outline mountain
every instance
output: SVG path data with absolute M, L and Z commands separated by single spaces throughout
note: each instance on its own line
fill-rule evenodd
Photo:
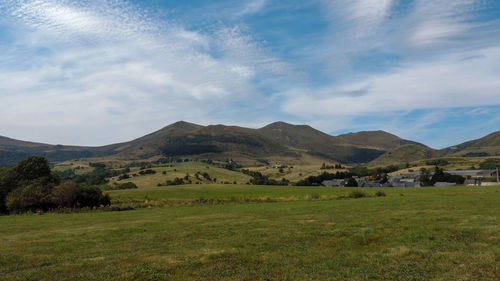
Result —
M 110 154 L 117 154 L 121 156 L 125 156 L 125 158 L 142 157 L 142 158 L 155 155 L 162 153 L 161 148 L 169 137 L 178 136 L 182 136 L 191 132 L 204 128 L 203 126 L 183 121 L 179 121 L 152 133 L 128 142 L 118 144 L 114 146 Z
M 145 158 L 157 155 L 172 156 L 211 154 L 227 153 L 231 152 L 246 155 L 250 157 L 258 157 L 279 154 L 289 152 L 288 149 L 260 134 L 257 130 L 234 126 L 216 125 L 202 126 L 185 122 L 177 122 L 149 135 L 143 137 L 121 145 L 121 146 L 114 150 L 120 152 L 116 155 L 128 158 L 133 157 Z
M 478 139 L 466 142 L 440 150 L 440 153 L 444 155 L 457 156 L 473 157 L 482 156 L 495 156 L 500 155 L 500 131 L 497 131 L 486 136 Z
M 367 163 L 381 165 L 418 160 L 442 156 L 477 156 L 500 155 L 500 132 L 496 132 L 485 137 L 441 150 L 436 151 L 422 144 L 401 138 L 383 131 L 365 131 L 334 136 L 322 132 L 307 125 L 295 125 L 282 122 L 276 122 L 258 129 L 252 129 L 235 126 L 215 125 L 206 126 L 180 121 L 167 126 L 157 131 L 131 141 L 98 147 L 54 145 L 16 140 L 0 136 L 0 166 L 10 166 L 29 155 L 39 155 L 47 157 L 51 161 L 61 161 L 79 158 L 110 156 L 128 160 L 143 159 L 155 156 L 173 157 L 188 156 L 210 159 L 224 159 L 234 157 L 257 160 L 277 156 L 288 156 L 299 157 L 303 153 L 347 164 Z
M 62 161 L 70 159 L 93 157 L 103 155 L 107 155 L 106 148 L 70 146 L 58 145 L 52 145 L 40 143 L 22 141 L 0 136 L 0 166 L 11 166 L 29 155 L 38 155 L 46 157 L 52 161 Z
M 403 139 L 395 135 L 386 132 L 381 130 L 376 131 L 363 131 L 355 133 L 350 133 L 337 136 L 340 139 L 347 143 L 361 147 L 371 148 L 388 151 L 409 144 L 420 145 L 422 144 L 412 141 Z
M 282 145 L 304 149 L 310 149 L 327 146 L 338 145 L 342 145 L 343 143 L 335 137 L 324 133 L 307 125 L 294 125 L 279 121 L 268 125 L 257 130 L 258 132 Z
M 259 132 L 279 143 L 286 146 L 304 149 L 309 153 L 345 163 L 365 163 L 373 160 L 383 154 L 387 151 L 403 145 L 412 144 L 419 144 L 412 141 L 402 139 L 389 133 L 382 131 L 364 131 L 356 133 L 352 133 L 336 136 L 328 135 L 309 126 L 305 125 L 294 125 L 283 122 L 276 122 L 259 129 Z

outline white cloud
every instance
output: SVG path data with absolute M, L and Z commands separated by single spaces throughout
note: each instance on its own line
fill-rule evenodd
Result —
M 415 9 L 409 18 L 415 22 L 413 30 L 410 30 L 410 42 L 416 46 L 423 46 L 447 43 L 451 40 L 456 39 L 456 37 L 464 34 L 469 31 L 474 25 L 467 21 L 471 18 L 471 13 L 474 9 L 476 1 L 472 0 L 458 0 L 454 1 L 440 0 L 431 1 L 425 0 L 418 0 L 415 4 Z
M 345 37 L 346 36 L 357 38 L 357 39 L 372 35 L 387 18 L 393 5 L 394 0 L 343 0 L 341 1 L 324 1 L 326 8 L 326 13 L 332 23 L 334 29 L 341 30 Z
M 219 24 L 212 33 L 204 33 L 186 29 L 179 25 L 166 21 L 156 22 L 148 19 L 142 11 L 122 1 L 96 1 L 84 2 L 39 0 L 22 2 L 8 1 L 3 16 L 21 31 L 3 55 L 9 62 L 23 57 L 23 62 L 0 66 L 1 101 L 3 105 L 9 105 L 1 112 L 0 125 L 3 129 L 2 134 L 22 138 L 23 132 L 30 126 L 51 126 L 53 132 L 60 128 L 68 130 L 58 135 L 40 135 L 29 139 L 50 142 L 96 144 L 95 134 L 105 134 L 109 142 L 131 139 L 130 132 L 116 136 L 106 130 L 117 124 L 133 126 L 135 131 L 144 134 L 180 119 L 203 119 L 215 111 L 219 114 L 227 109 L 225 105 L 244 102 L 257 94 L 251 81 L 259 75 L 271 76 L 281 71 L 279 60 L 269 55 L 263 46 L 237 27 L 229 27 Z M 43 55 L 38 54 L 40 49 L 45 50 Z M 11 120 L 18 120 L 15 125 Z
M 246 16 L 244 15 L 252 14 L 256 13 L 260 11 L 266 6 L 267 2 L 267 0 L 248 0 L 240 11 L 239 11 L 234 15 L 237 17 Z
M 318 90 L 310 89 L 293 90 L 283 95 L 288 99 L 283 105 L 285 112 L 297 114 L 312 119 L 322 117 L 333 117 L 347 115 L 353 116 L 372 113 L 433 108 L 448 108 L 500 104 L 500 69 L 496 63 L 500 58 L 500 47 L 477 51 L 450 55 L 437 61 L 408 63 L 390 73 L 377 74 L 358 82 L 336 87 L 335 86 L 325 87 Z M 470 57 L 474 59 L 462 60 Z

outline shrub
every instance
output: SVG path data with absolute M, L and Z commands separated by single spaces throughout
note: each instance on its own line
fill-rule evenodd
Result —
M 74 183 L 70 182 L 66 182 L 57 186 L 52 189 L 52 196 L 51 200 L 54 205 L 58 207 L 65 207 L 69 208 L 75 206 L 79 193 L 79 187 Z
M 116 189 L 120 190 L 125 189 L 136 189 L 138 188 L 137 185 L 132 182 L 127 182 L 123 183 L 114 183 L 112 189 Z
M 8 194 L 6 200 L 6 205 L 10 212 L 15 212 L 43 210 L 49 209 L 52 205 L 51 196 L 51 191 L 49 186 L 44 185 L 40 183 L 35 183 L 24 187 L 18 188 Z
M 120 175 L 118 178 L 118 180 L 128 179 L 131 177 L 127 174 L 122 174 L 124 175 Z
M 358 183 L 357 182 L 354 178 L 350 178 L 345 186 L 348 187 L 358 187 Z
M 167 186 L 172 185 L 181 185 L 185 184 L 184 180 L 181 178 L 176 177 L 174 180 L 167 180 L 166 183 Z
M 357 190 L 355 190 L 350 193 L 348 197 L 351 198 L 359 198 L 366 197 L 366 194 L 364 192 Z
M 77 205 L 80 207 L 97 207 L 101 205 L 107 206 L 110 205 L 110 198 L 108 194 L 103 195 L 102 190 L 97 187 L 92 186 L 88 187 L 80 187 L 79 189 L 79 193 L 77 197 Z

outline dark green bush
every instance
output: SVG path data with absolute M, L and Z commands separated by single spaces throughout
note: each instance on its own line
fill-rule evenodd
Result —
M 138 188 L 137 185 L 132 182 L 126 182 L 124 183 L 114 183 L 111 189 L 115 190 L 130 189 L 136 189 Z
M 363 192 L 359 190 L 355 190 L 350 193 L 348 197 L 351 198 L 359 198 L 366 197 L 366 194 Z
M 345 186 L 348 187 L 358 187 L 358 183 L 357 182 L 354 178 L 350 178 L 346 184 Z
M 51 200 L 53 204 L 57 207 L 63 207 L 70 208 L 75 206 L 79 195 L 80 189 L 75 183 L 71 182 L 65 182 L 57 186 L 52 189 L 52 196 Z
M 14 190 L 7 195 L 6 202 L 6 206 L 10 212 L 16 213 L 18 212 L 29 211 L 46 210 L 54 206 L 53 205 L 51 199 L 51 188 L 47 186 L 40 183 L 34 183 L 27 186 L 18 188 Z
M 79 187 L 79 192 L 77 198 L 77 207 L 97 207 L 101 205 L 106 206 L 110 205 L 110 198 L 108 194 L 103 195 L 102 190 L 97 187 L 91 186 Z

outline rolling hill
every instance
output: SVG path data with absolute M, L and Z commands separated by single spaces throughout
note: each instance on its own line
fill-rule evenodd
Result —
M 384 131 L 364 131 L 336 136 L 328 135 L 309 126 L 305 125 L 294 125 L 283 122 L 276 122 L 259 129 L 261 133 L 283 145 L 304 149 L 309 153 L 344 163 L 362 163 L 369 162 L 388 151 L 403 145 L 412 144 L 421 145 L 413 141 L 405 140 Z
M 62 161 L 70 159 L 94 157 L 98 156 L 109 155 L 111 151 L 116 145 L 100 147 L 69 146 L 61 145 L 54 145 L 32 142 L 22 141 L 0 136 L 0 166 L 12 166 L 20 160 L 30 155 L 38 155 L 46 157 L 51 161 Z
M 411 144 L 416 145 L 423 145 L 413 141 L 403 139 L 397 136 L 381 130 L 376 131 L 363 131 L 354 133 L 350 133 L 337 136 L 338 138 L 351 145 L 355 145 L 361 147 L 371 148 L 388 151 L 402 146 Z
M 398 147 L 387 152 L 382 155 L 369 163 L 371 167 L 372 166 L 386 166 L 392 164 L 403 163 L 407 163 L 415 161 L 437 157 L 439 153 L 435 150 L 420 144 L 407 144 L 402 146 Z
M 486 136 L 478 139 L 466 142 L 440 150 L 441 155 L 463 156 L 467 157 L 488 156 L 496 156 L 500 155 L 500 131 L 497 131 Z
M 301 157 L 304 153 L 330 161 L 335 161 L 346 164 L 366 163 L 384 165 L 394 163 L 401 163 L 443 156 L 477 156 L 500 155 L 500 131 L 482 138 L 437 151 L 419 143 L 403 139 L 383 131 L 365 131 L 334 136 L 322 132 L 306 125 L 295 125 L 282 122 L 272 123 L 259 129 L 252 129 L 235 126 L 215 125 L 203 126 L 182 121 L 167 126 L 157 131 L 131 141 L 98 147 L 54 145 L 22 141 L 0 136 L 0 166 L 10 166 L 29 155 L 42 155 L 55 162 L 80 158 L 86 158 L 110 156 L 126 160 L 145 159 L 155 156 L 174 157 L 195 156 L 202 159 L 224 159 L 232 157 L 257 160 L 265 159 L 274 156 L 284 156 Z

